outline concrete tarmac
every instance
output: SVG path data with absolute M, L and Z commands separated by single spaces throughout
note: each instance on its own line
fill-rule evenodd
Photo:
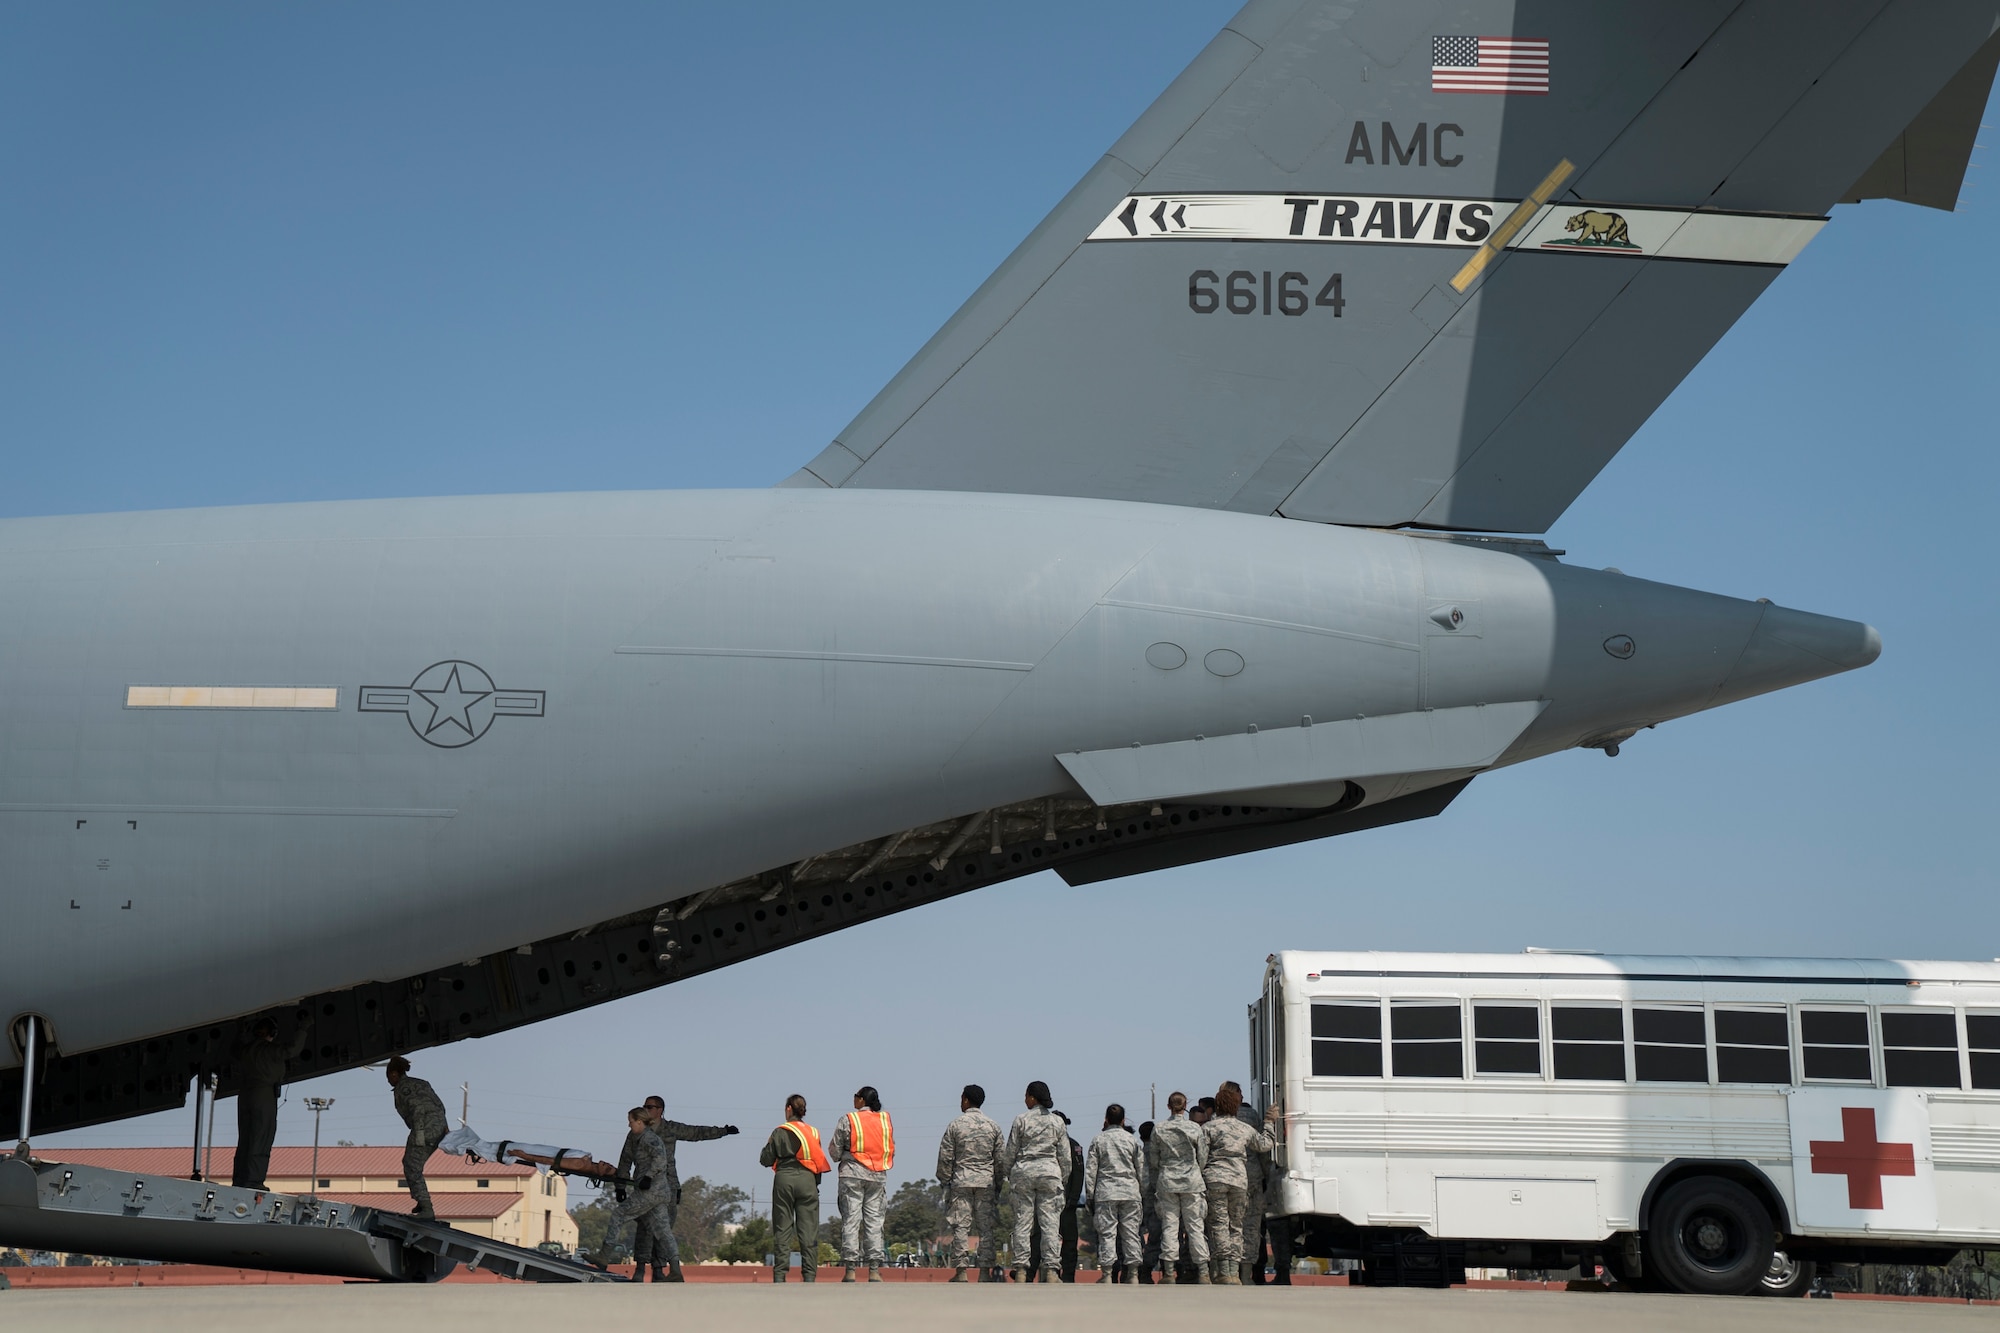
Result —
M 1321 1287 L 1222 1289 L 969 1285 L 957 1292 L 942 1284 L 705 1285 L 552 1287 L 510 1283 L 491 1285 L 18 1290 L 0 1293 L 0 1326 L 8 1330 L 147 1330 L 160 1333 L 227 1328 L 379 1328 L 441 1333 L 507 1333 L 511 1330 L 658 1330 L 664 1322 L 743 1333 L 880 1333 L 885 1329 L 967 1330 L 971 1333 L 1062 1333 L 1212 1333 L 1218 1328 L 1255 1326 L 1260 1333 L 1324 1333 L 1331 1326 L 1381 1333 L 1542 1333 L 1610 1329 L 1623 1333 L 1701 1328 L 1706 1333 L 1874 1330 L 1995 1329 L 2000 1312 L 1992 1307 L 1918 1303 L 1477 1290 L 1433 1291 Z

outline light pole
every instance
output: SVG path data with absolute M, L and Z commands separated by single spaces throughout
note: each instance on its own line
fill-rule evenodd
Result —
M 309 1196 L 316 1202 L 318 1185 L 317 1162 L 320 1143 L 320 1120 L 322 1113 L 334 1104 L 334 1098 L 314 1097 L 306 1097 L 303 1104 L 314 1113 L 315 1119 L 314 1138 Z

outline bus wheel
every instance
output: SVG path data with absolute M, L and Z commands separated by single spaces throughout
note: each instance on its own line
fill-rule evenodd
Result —
M 1791 1259 L 1783 1250 L 1776 1250 L 1759 1289 L 1761 1295 L 1779 1297 L 1801 1297 L 1807 1294 L 1816 1277 L 1816 1262 Z
M 1699 1176 L 1672 1185 L 1654 1205 L 1646 1250 L 1651 1266 L 1671 1288 L 1690 1294 L 1745 1295 L 1760 1291 L 1774 1254 L 1773 1225 L 1766 1207 L 1745 1187 L 1719 1177 Z

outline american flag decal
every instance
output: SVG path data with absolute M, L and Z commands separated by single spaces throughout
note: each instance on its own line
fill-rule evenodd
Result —
M 1438 92 L 1547 95 L 1550 89 L 1550 43 L 1548 39 L 1483 36 L 1433 36 L 1432 91 Z

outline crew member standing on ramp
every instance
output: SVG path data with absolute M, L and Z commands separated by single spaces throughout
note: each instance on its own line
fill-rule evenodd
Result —
M 387 1064 L 386 1078 L 393 1091 L 395 1108 L 409 1129 L 403 1160 L 403 1170 L 409 1192 L 416 1205 L 411 1216 L 433 1220 L 435 1216 L 424 1172 L 429 1158 L 449 1131 L 446 1108 L 428 1082 L 410 1075 L 411 1064 L 403 1056 L 395 1056 Z
M 894 1130 L 875 1088 L 865 1085 L 854 1095 L 854 1111 L 843 1117 L 835 1134 L 831 1157 L 839 1164 L 839 1195 L 842 1219 L 843 1282 L 855 1282 L 855 1269 L 866 1260 L 870 1282 L 881 1281 L 880 1269 L 886 1258 L 883 1236 L 886 1174 L 894 1162 Z
M 804 1122 L 808 1104 L 801 1094 L 792 1094 L 785 1103 L 785 1123 L 774 1130 L 760 1154 L 760 1163 L 773 1169 L 772 1220 L 774 1235 L 773 1283 L 786 1281 L 790 1254 L 795 1245 L 800 1256 L 802 1281 L 816 1282 L 819 1223 L 818 1179 L 831 1169 L 816 1129 Z
M 258 1189 L 267 1188 L 266 1179 L 276 1131 L 280 1087 L 286 1082 L 287 1062 L 303 1052 L 310 1030 L 310 1019 L 303 1023 L 288 1044 L 278 1044 L 276 1023 L 269 1016 L 257 1019 L 247 1040 L 237 1046 L 235 1057 L 240 1078 L 238 1097 L 238 1135 L 231 1182 L 235 1186 Z

